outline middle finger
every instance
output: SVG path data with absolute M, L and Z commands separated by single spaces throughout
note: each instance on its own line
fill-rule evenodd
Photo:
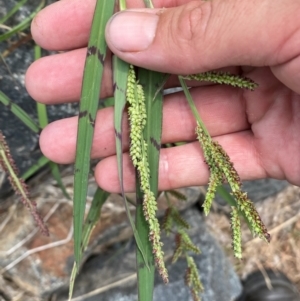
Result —
M 198 111 L 206 126 L 212 136 L 219 136 L 230 133 L 246 130 L 249 126 L 246 116 L 243 98 L 243 93 L 252 93 L 229 87 L 219 86 L 192 87 L 191 93 Z M 192 141 L 196 139 L 195 130 L 196 123 L 182 91 L 165 97 L 163 109 L 163 122 L 162 143 L 168 143 L 188 141 Z M 54 122 L 44 129 L 41 135 L 40 143 L 43 153 L 53 161 L 64 164 L 73 162 L 75 157 L 78 117 L 73 117 Z M 102 158 L 115 154 L 115 137 L 113 119 L 113 108 L 109 107 L 98 111 L 96 120 L 94 137 L 91 156 L 94 158 Z M 123 118 L 123 132 L 124 150 L 128 150 L 129 142 L 128 127 L 127 118 Z

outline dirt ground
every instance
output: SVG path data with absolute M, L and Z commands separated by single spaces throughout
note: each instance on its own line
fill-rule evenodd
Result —
M 284 272 L 297 286 L 300 292 L 300 191 L 300 187 L 289 185 L 278 194 L 263 201 L 256 203 L 256 207 L 260 214 L 262 219 L 271 235 L 271 240 L 270 244 L 253 237 L 248 229 L 246 224 L 242 224 L 243 242 L 243 259 L 239 260 L 233 257 L 233 252 L 231 246 L 230 215 L 226 213 L 226 208 L 222 207 L 214 202 L 212 211 L 206 218 L 206 223 L 210 231 L 223 248 L 226 254 L 233 264 L 237 272 L 241 278 L 245 278 L 252 271 L 259 269 L 263 272 L 265 268 L 270 268 Z M 58 200 L 61 192 L 51 184 L 41 191 L 38 189 L 34 192 L 36 198 L 44 194 L 48 197 Z M 72 177 L 67 171 L 67 176 L 63 177 L 64 183 L 68 191 L 72 190 Z M 6 227 L 5 222 L 7 218 L 7 214 L 2 214 L 3 220 L 0 218 L 0 231 L 3 234 Z

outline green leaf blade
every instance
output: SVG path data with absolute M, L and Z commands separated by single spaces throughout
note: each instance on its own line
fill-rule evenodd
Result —
M 0 42 L 4 41 L 11 37 L 13 35 L 25 29 L 30 26 L 31 21 L 35 16 L 45 5 L 46 1 L 44 0 L 42 0 L 36 9 L 26 18 L 21 22 L 12 28 L 12 29 L 5 33 L 0 35 Z
M 127 79 L 129 68 L 129 64 L 125 62 L 114 56 L 113 59 L 114 81 L 113 85 L 114 89 L 114 98 L 119 100 L 115 102 L 114 115 L 115 136 L 116 142 L 116 149 L 118 169 L 119 181 L 120 183 L 122 196 L 123 198 L 127 216 L 129 220 L 135 239 L 137 246 L 140 251 L 146 266 L 149 270 L 149 265 L 146 261 L 146 257 L 144 247 L 140 237 L 139 232 L 136 228 L 134 222 L 132 218 L 127 199 L 126 198 L 124 189 L 123 184 L 123 142 L 122 135 L 123 131 L 122 127 L 123 115 L 126 103 L 126 97 Z
M 82 250 L 81 250 L 83 253 L 87 246 L 90 239 L 90 237 L 95 226 L 100 217 L 102 207 L 107 199 L 109 195 L 109 193 L 105 191 L 100 188 L 98 188 L 95 193 L 92 201 L 90 209 L 83 227 L 83 231 L 81 245 Z M 72 297 L 73 292 L 76 276 L 79 270 L 79 266 L 74 262 L 73 268 L 71 273 L 69 291 L 69 301 Z
M 1 91 L 0 92 L 0 102 L 4 105 L 18 118 L 29 128 L 34 132 L 37 133 L 39 133 L 41 129 L 23 109 L 17 105 L 10 99 Z
M 92 26 L 88 47 L 83 80 L 78 127 L 76 154 L 74 182 L 74 251 L 76 264 L 79 265 L 82 256 L 81 247 L 82 229 L 83 225 L 87 191 L 88 179 L 90 168 L 90 157 L 92 142 L 94 131 L 95 119 L 99 101 L 100 89 L 104 67 L 104 63 L 107 47 L 105 40 L 105 27 L 107 22 L 113 13 L 114 5 L 114 1 L 97 1 Z

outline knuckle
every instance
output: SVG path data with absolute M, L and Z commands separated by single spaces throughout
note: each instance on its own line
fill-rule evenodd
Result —
M 207 1 L 203 2 L 203 1 L 196 0 L 189 3 L 185 5 L 179 16 L 177 25 L 178 27 L 179 39 L 180 37 L 181 41 L 189 44 L 193 44 L 198 41 L 201 37 L 205 36 L 207 29 L 210 18 L 211 20 L 212 9 L 212 5 L 211 1 Z

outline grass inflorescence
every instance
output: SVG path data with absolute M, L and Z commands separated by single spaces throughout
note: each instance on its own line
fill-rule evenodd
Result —
M 166 284 L 168 281 L 168 274 L 164 263 L 161 238 L 160 237 L 160 227 L 157 217 L 156 219 L 157 205 L 156 198 L 150 187 L 150 173 L 147 152 L 147 144 L 143 137 L 143 131 L 146 124 L 147 117 L 145 103 L 145 98 L 142 86 L 137 83 L 135 73 L 133 66 L 131 66 L 128 74 L 127 91 L 127 100 L 130 105 L 128 109 L 128 112 L 130 124 L 130 139 L 131 143 L 130 148 L 130 154 L 133 164 L 137 170 L 141 185 L 141 189 L 144 195 L 143 204 L 143 210 L 145 218 L 149 226 L 149 238 L 152 243 L 152 247 L 156 265 L 157 265 L 159 273 Z

